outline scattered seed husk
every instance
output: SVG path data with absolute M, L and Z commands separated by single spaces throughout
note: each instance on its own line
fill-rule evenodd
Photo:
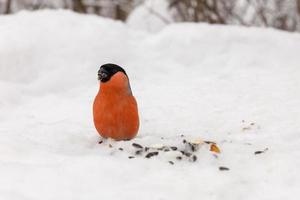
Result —
M 132 145 L 133 147 L 142 149 L 144 147 L 141 145 L 136 143 L 132 143 Z
M 148 158 L 152 158 L 150 157 L 156 156 L 160 153 L 158 152 L 150 152 L 144 157 Z
M 201 140 L 196 140 L 189 142 L 185 140 L 184 144 L 185 143 L 187 147 L 188 148 L 193 152 L 194 152 L 198 150 L 200 146 L 200 144 L 201 144 L 205 143 Z
M 204 141 L 204 143 L 209 144 L 217 144 L 215 142 L 211 141 Z
M 219 169 L 221 171 L 226 171 L 231 170 L 229 168 L 224 166 L 220 166 Z
M 255 155 L 260 154 L 265 152 L 263 151 L 255 151 L 254 153 Z
M 139 155 L 142 154 L 143 150 L 137 150 L 135 153 L 135 155 Z
M 193 155 L 192 158 L 192 162 L 195 162 L 197 160 L 197 156 L 195 155 Z
M 182 155 L 188 156 L 188 158 L 191 154 L 191 153 L 184 151 L 180 151 Z
M 192 154 L 188 152 L 182 151 L 181 153 L 186 156 L 189 157 L 192 155 Z
M 203 143 L 210 144 L 210 151 L 212 151 L 216 153 L 220 153 L 220 149 L 218 147 L 215 142 L 209 141 L 204 141 L 200 139 L 196 139 L 191 141 L 186 141 L 188 140 L 184 139 L 182 141 L 185 145 L 185 149 L 181 150 L 176 146 L 166 146 L 161 144 L 157 144 L 149 147 L 144 147 L 140 144 L 136 143 L 132 143 L 132 147 L 136 148 L 135 155 L 142 155 L 144 151 L 149 153 L 145 153 L 145 158 L 150 158 L 159 154 L 159 151 L 167 152 L 172 151 L 177 151 L 181 152 L 182 156 L 178 156 L 177 155 L 176 160 L 187 160 L 191 162 L 193 162 L 197 161 L 198 157 L 191 152 L 196 152 Z M 220 171 L 229 170 L 229 168 L 222 166 L 218 168 Z M 255 151 L 254 154 L 258 154 L 263 153 L 269 149 L 266 148 L 265 150 L 261 151 Z M 134 156 L 128 156 L 128 159 L 132 159 L 136 157 Z M 174 165 L 174 161 L 169 161 L 168 160 L 169 164 Z M 109 148 L 113 148 L 113 144 L 108 144 Z M 211 154 L 216 158 L 218 158 L 218 154 Z M 118 148 L 119 151 L 124 151 L 122 147 Z M 97 143 L 101 144 L 105 141 L 101 140 Z M 182 133 L 181 137 L 185 137 Z M 149 152 L 150 148 L 153 151 Z M 162 136 L 161 139 L 165 139 Z
M 195 152 L 197 149 L 198 151 L 199 145 L 191 144 L 192 143 L 188 143 L 187 142 L 188 146 L 192 152 Z
M 243 126 L 242 131 L 251 130 L 251 127 L 244 127 Z
M 171 146 L 170 148 L 174 151 L 176 151 L 178 148 L 175 146 Z
M 200 139 L 197 139 L 190 141 L 190 143 L 195 145 L 199 145 L 204 143 L 204 141 Z
M 254 153 L 255 155 L 264 153 L 269 149 L 267 148 L 263 149 L 265 150 L 259 151 L 255 151 Z
M 178 160 L 182 160 L 182 157 L 181 156 L 177 156 L 176 159 Z
M 194 153 L 196 150 L 196 149 L 195 145 L 191 145 L 191 149 Z
M 162 144 L 155 144 L 149 147 L 157 150 L 164 150 L 162 149 L 167 148 Z

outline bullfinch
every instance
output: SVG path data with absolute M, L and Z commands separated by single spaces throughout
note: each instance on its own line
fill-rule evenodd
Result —
M 138 108 L 136 100 L 132 93 L 130 85 L 128 76 L 123 68 L 115 64 L 105 64 L 100 67 L 98 74 L 98 79 L 100 83 L 99 90 L 94 100 L 93 107 L 93 118 L 95 127 L 98 132 L 102 137 L 107 138 L 111 138 L 115 140 L 130 140 L 136 136 L 139 128 L 139 119 Z

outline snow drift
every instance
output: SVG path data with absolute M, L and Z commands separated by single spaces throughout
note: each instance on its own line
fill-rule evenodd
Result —
M 0 199 L 168 199 L 299 199 L 300 177 L 298 171 L 300 164 L 300 111 L 300 68 L 300 35 L 267 29 L 247 28 L 201 24 L 177 24 L 168 26 L 156 34 L 135 30 L 122 23 L 94 16 L 85 16 L 66 11 L 42 11 L 33 13 L 23 12 L 14 15 L 0 17 Z M 118 142 L 109 141 L 113 148 L 98 144 L 99 137 L 93 127 L 91 106 L 98 87 L 96 72 L 101 65 L 108 62 L 118 63 L 126 69 L 130 79 L 133 92 L 138 101 L 141 119 L 141 126 L 138 137 L 134 141 Z M 178 162 L 171 166 L 164 157 L 127 159 L 132 150 L 131 142 L 136 142 L 149 145 L 166 142 L 177 144 L 181 133 L 191 138 L 201 138 L 217 142 L 222 152 L 217 160 L 208 151 L 200 151 L 196 163 Z M 253 155 L 256 150 L 270 149 L 260 155 Z M 219 166 L 229 167 L 229 171 L 218 171 Z M 117 151 L 119 147 L 125 148 L 123 152 Z

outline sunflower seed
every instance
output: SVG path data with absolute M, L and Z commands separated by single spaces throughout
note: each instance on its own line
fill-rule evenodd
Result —
M 150 158 L 159 154 L 159 152 L 150 152 L 144 157 L 149 158 Z
M 182 154 L 188 157 L 192 156 L 190 155 L 192 154 L 188 152 L 184 152 L 184 150 Z
M 176 151 L 178 148 L 174 146 L 169 147 L 174 151 Z
M 139 155 L 144 151 L 142 150 L 137 150 L 135 153 L 135 155 Z
M 221 166 L 219 168 L 220 171 L 226 171 L 231 170 L 227 167 Z
M 181 156 L 177 156 L 176 159 L 178 160 L 182 160 L 182 157 Z
M 263 149 L 265 150 L 259 151 L 255 151 L 254 153 L 255 155 L 259 154 L 264 153 L 269 149 L 267 148 Z
M 197 156 L 195 155 L 193 155 L 192 158 L 192 162 L 195 162 L 197 160 Z
M 132 146 L 136 148 L 143 148 L 143 146 L 141 145 L 136 143 L 132 143 Z
M 196 150 L 196 149 L 195 145 L 193 145 L 189 143 L 190 146 L 192 151 L 195 152 Z

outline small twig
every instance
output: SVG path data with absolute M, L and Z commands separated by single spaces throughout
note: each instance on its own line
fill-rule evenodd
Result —
M 169 20 L 161 14 L 153 9 L 153 8 L 146 6 L 145 6 L 148 11 L 155 16 L 161 20 L 166 24 L 170 24 L 172 22 Z

